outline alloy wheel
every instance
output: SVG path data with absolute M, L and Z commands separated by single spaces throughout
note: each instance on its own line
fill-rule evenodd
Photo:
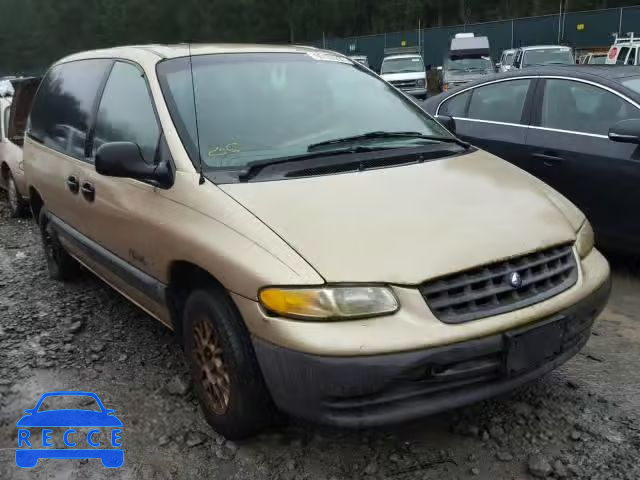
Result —
M 198 378 L 205 394 L 208 405 L 215 414 L 220 415 L 225 414 L 229 406 L 231 388 L 229 375 L 222 354 L 222 349 L 219 340 L 207 318 L 200 318 L 195 324 L 193 332 L 194 347 L 193 355 L 200 374 Z

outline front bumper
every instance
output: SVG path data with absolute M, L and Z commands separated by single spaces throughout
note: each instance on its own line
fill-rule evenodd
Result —
M 554 369 L 575 355 L 588 341 L 593 323 L 606 304 L 612 286 L 609 277 L 601 286 L 574 305 L 525 327 L 515 328 L 499 334 L 439 347 L 405 353 L 352 357 L 322 356 L 304 353 L 277 346 L 254 337 L 255 350 L 264 376 L 273 398 L 280 409 L 292 415 L 314 421 L 338 426 L 359 428 L 406 421 L 461 406 L 503 393 L 528 382 Z

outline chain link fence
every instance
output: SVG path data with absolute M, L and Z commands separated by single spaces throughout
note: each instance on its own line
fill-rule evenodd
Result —
M 422 47 L 425 64 L 433 66 L 441 65 L 449 47 L 451 39 L 459 32 L 472 32 L 477 36 L 486 36 L 490 39 L 492 57 L 497 60 L 503 50 L 527 45 L 560 44 L 568 45 L 579 50 L 605 48 L 613 43 L 612 34 L 617 33 L 621 34 L 636 31 L 640 21 L 640 6 L 567 13 L 491 22 L 436 28 L 420 29 L 372 35 L 343 38 L 328 38 L 315 42 L 315 46 L 340 52 L 349 55 L 366 55 L 372 68 L 379 71 L 385 48 L 418 46 Z

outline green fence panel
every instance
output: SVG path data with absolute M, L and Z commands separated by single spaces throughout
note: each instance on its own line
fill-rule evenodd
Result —
M 462 25 L 457 27 L 448 27 L 428 29 L 425 30 L 423 36 L 424 54 L 425 64 L 427 65 L 438 66 L 443 64 L 443 61 L 450 47 L 451 39 L 455 37 L 455 34 L 466 31 Z
M 491 55 L 496 61 L 504 49 L 530 45 L 557 44 L 559 40 L 559 29 L 563 32 L 559 42 L 578 48 L 605 47 L 611 44 L 613 40 L 611 34 L 620 30 L 625 34 L 632 31 L 640 35 L 640 6 L 568 13 L 561 18 L 557 15 L 544 16 L 457 26 L 425 29 L 420 32 L 413 30 L 358 37 L 325 39 L 326 48 L 350 55 L 358 54 L 367 56 L 372 69 L 379 70 L 384 54 L 384 49 L 422 44 L 425 64 L 435 66 L 442 65 L 450 45 L 451 40 L 457 33 L 472 32 L 477 36 L 488 36 L 491 46 Z M 322 47 L 323 41 L 314 42 L 314 45 Z
M 362 55 L 366 55 L 371 68 L 377 71 L 379 71 L 384 56 L 385 40 L 384 33 L 380 35 L 375 35 L 358 38 L 358 53 Z
M 407 46 L 417 46 L 419 43 L 419 34 L 417 29 L 415 30 L 396 32 L 391 32 L 386 34 L 386 48 L 397 48 Z
M 558 19 L 558 15 L 550 15 L 552 16 L 536 17 L 514 20 L 514 47 L 537 45 L 554 44 L 558 44 L 558 34 L 559 28 Z
M 640 7 L 629 7 L 622 9 L 621 33 L 626 35 L 629 32 L 633 32 L 640 35 Z M 619 30 L 616 27 L 615 31 Z
M 563 43 L 570 45 L 575 48 L 581 48 L 604 47 L 609 45 L 613 42 L 612 33 L 618 31 L 620 18 L 620 9 L 611 9 L 599 11 L 569 13 L 563 16 Z
M 499 58 L 503 50 L 511 48 L 512 40 L 512 21 L 501 21 L 470 25 L 467 26 L 467 31 L 472 32 L 477 36 L 487 36 L 489 39 L 491 50 L 491 56 L 496 62 Z

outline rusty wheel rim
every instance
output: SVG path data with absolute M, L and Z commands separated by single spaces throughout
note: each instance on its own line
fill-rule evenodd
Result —
M 201 384 L 209 408 L 217 415 L 222 415 L 228 410 L 230 399 L 230 379 L 225 365 L 219 340 L 207 318 L 200 318 L 196 323 L 193 331 L 194 347 L 193 353 L 199 374 L 198 379 Z

